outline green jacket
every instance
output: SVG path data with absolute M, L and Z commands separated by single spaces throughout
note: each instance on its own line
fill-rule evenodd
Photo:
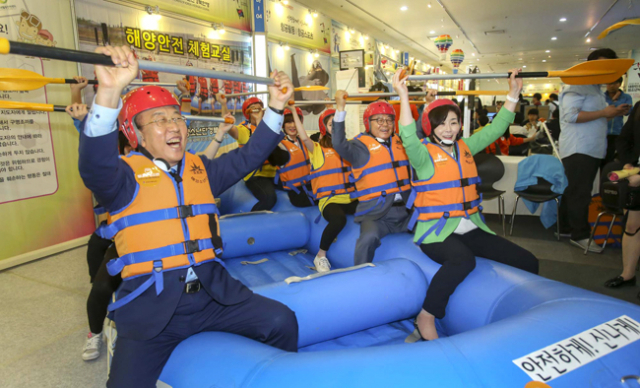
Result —
M 420 180 L 430 179 L 434 173 L 434 167 L 429 155 L 427 148 L 422 144 L 416 133 L 416 126 L 414 122 L 407 126 L 400 125 L 400 136 L 411 164 L 417 174 L 417 178 Z M 484 127 L 482 131 L 477 133 L 466 139 L 462 139 L 469 148 L 473 155 L 477 154 L 501 137 L 515 118 L 515 114 L 505 109 L 501 109 L 494 119 L 492 123 Z M 423 240 L 424 244 L 444 241 L 448 236 L 454 232 L 460 222 L 460 217 L 449 218 L 439 235 L 433 232 Z M 426 222 L 417 222 L 416 229 L 413 242 L 417 242 L 438 220 L 433 220 Z M 483 221 L 479 212 L 470 215 L 469 219 L 481 229 L 489 233 L 494 234 Z

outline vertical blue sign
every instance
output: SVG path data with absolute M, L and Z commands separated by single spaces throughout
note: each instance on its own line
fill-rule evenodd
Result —
M 261 33 L 265 33 L 264 5 L 264 0 L 253 0 L 254 12 L 254 32 Z
M 409 52 L 403 52 L 402 61 L 403 65 L 408 66 L 409 64 Z

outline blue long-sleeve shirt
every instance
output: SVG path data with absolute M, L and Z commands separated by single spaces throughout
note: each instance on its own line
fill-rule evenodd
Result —
M 115 109 L 106 108 L 94 103 L 82 126 L 79 150 L 79 172 L 85 184 L 94 194 L 96 198 L 107 211 L 114 212 L 127 206 L 133 200 L 136 189 L 136 182 L 130 166 L 119 158 L 118 151 L 117 117 L 122 105 Z M 206 169 L 213 195 L 217 196 L 239 181 L 247 174 L 260 166 L 282 139 L 282 125 L 283 117 L 268 109 L 264 117 L 246 146 L 232 151 L 212 160 L 200 155 Z
M 617 116 L 607 121 L 607 135 L 620 135 L 623 125 L 623 116 Z M 605 90 L 604 96 L 606 101 L 608 105 L 613 105 L 617 107 L 623 104 L 633 105 L 632 97 L 628 94 L 621 91 L 619 92 L 621 93 L 618 99 L 614 101 Z M 627 117 L 629 114 L 627 112 Z

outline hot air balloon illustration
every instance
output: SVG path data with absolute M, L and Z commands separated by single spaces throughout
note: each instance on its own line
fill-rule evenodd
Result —
M 441 60 L 446 60 L 446 54 L 450 46 L 452 45 L 453 41 L 450 35 L 444 34 L 439 36 L 435 39 L 435 44 L 441 54 Z
M 453 73 L 456 74 L 458 73 L 458 69 L 460 65 L 464 60 L 464 54 L 463 50 L 460 49 L 456 49 L 451 52 L 450 56 L 450 60 L 453 65 Z

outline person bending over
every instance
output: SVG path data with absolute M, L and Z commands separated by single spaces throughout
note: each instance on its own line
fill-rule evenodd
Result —
M 423 339 L 430 340 L 438 338 L 434 320 L 443 318 L 449 298 L 458 286 L 475 267 L 475 256 L 483 257 L 534 273 L 538 273 L 538 262 L 533 254 L 503 238 L 496 236 L 485 224 L 480 213 L 480 198 L 476 188 L 479 180 L 473 155 L 480 152 L 502 135 L 513 120 L 518 95 L 522 87 L 522 80 L 515 77 L 520 69 L 511 69 L 509 98 L 495 119 L 480 132 L 466 139 L 461 138 L 460 110 L 452 101 L 445 99 L 436 100 L 427 107 L 422 118 L 423 128 L 427 136 L 422 142 L 416 137 L 415 124 L 410 112 L 406 84 L 399 70 L 393 77 L 394 87 L 401 100 L 400 135 L 410 161 L 418 179 L 412 182 L 415 197 L 412 223 L 416 222 L 414 241 L 430 259 L 442 265 L 431 281 L 422 308 L 415 321 L 416 331 Z

